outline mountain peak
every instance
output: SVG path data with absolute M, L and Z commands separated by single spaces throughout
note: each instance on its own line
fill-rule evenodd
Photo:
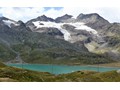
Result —
M 8 18 L 4 17 L 0 17 L 0 21 L 5 20 L 10 20 Z
M 76 19 L 77 22 L 83 22 L 94 29 L 98 29 L 99 27 L 99 29 L 103 29 L 105 25 L 106 26 L 109 26 L 111 24 L 109 22 L 98 14 L 96 13 L 84 14 L 82 13 L 78 15 Z
M 24 22 L 20 20 L 16 23 L 23 24 L 24 24 Z
M 48 18 L 46 15 L 42 15 L 38 17 Z
M 73 17 L 74 16 L 66 14 L 60 17 L 58 17 L 54 20 L 57 22 L 63 22 L 65 20 L 69 19 Z
M 77 20 L 81 20 L 90 18 L 91 19 L 95 21 L 97 19 L 101 19 L 102 18 L 103 19 L 100 15 L 96 13 L 86 14 L 81 13 L 81 15 L 80 13 L 77 17 Z
M 74 16 L 66 14 L 61 17 L 69 17 L 70 18 Z
M 46 16 L 47 15 L 44 15 L 37 17 L 36 20 L 43 21 L 49 21 L 54 22 L 54 19 L 51 18 Z

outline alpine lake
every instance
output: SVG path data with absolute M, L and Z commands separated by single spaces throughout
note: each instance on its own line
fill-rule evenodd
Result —
M 56 75 L 60 74 L 64 74 L 73 72 L 83 70 L 87 70 L 100 72 L 104 72 L 113 70 L 117 70 L 120 69 L 119 67 L 108 67 L 94 66 L 88 65 L 74 66 L 64 65 L 60 65 L 46 64 L 6 64 L 9 66 L 13 66 L 14 67 L 26 69 L 31 70 L 43 72 L 48 72 Z

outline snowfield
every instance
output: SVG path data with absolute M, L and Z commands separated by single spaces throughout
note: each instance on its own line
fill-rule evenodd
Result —
M 77 22 L 75 23 L 68 23 L 71 25 L 77 28 L 74 29 L 81 30 L 85 30 L 89 32 L 92 32 L 93 34 L 97 34 L 97 31 L 96 30 L 89 27 L 84 24 L 86 23 Z
M 74 26 L 76 30 L 85 30 L 89 32 L 97 35 L 97 31 L 85 25 L 86 24 L 81 22 L 69 23 L 61 23 L 49 22 L 41 21 L 37 21 L 35 22 L 31 22 L 36 26 L 37 30 L 38 28 L 47 27 L 49 28 L 50 27 L 58 28 L 64 35 L 64 39 L 67 41 L 69 41 L 71 38 L 70 32 L 65 29 L 64 29 L 61 27 L 65 24 L 68 24 Z
M 5 24 L 6 25 L 10 27 L 11 29 L 11 24 L 15 24 L 13 25 L 18 26 L 20 25 L 15 22 L 16 21 L 8 20 L 3 20 L 3 21 Z
M 37 21 L 35 22 L 31 22 L 37 27 L 35 28 L 48 27 L 48 28 L 51 27 L 57 28 L 64 34 L 64 38 L 67 42 L 69 40 L 71 36 L 70 37 L 70 33 L 66 30 L 61 28 L 63 27 L 60 27 L 64 24 L 62 23 L 49 22 Z

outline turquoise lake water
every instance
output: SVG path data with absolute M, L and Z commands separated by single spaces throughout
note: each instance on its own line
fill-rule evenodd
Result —
M 49 72 L 53 74 L 62 74 L 69 73 L 82 70 L 89 70 L 103 72 L 107 71 L 116 70 L 120 69 L 120 68 L 106 67 L 98 67 L 100 68 L 93 66 L 73 66 L 61 65 L 57 65 L 43 64 L 22 64 L 24 65 L 20 64 L 8 64 L 6 65 L 13 66 L 26 69 L 32 70 L 45 72 Z

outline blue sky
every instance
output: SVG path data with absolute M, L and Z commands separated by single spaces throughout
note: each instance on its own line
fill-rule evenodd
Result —
M 64 7 L 44 7 L 46 11 L 51 9 L 52 8 L 56 10 L 59 10 L 63 8 Z
M 21 20 L 25 22 L 31 19 L 35 18 L 44 14 L 45 15 L 49 17 L 55 18 L 61 16 L 65 14 L 68 14 L 73 15 L 74 18 L 78 16 L 81 13 L 87 14 L 90 13 L 97 13 L 99 14 L 104 18 L 111 22 L 120 22 L 120 8 L 118 7 L 1 7 L 0 10 L 0 16 L 2 16 L 15 20 Z
M 1 12 L 0 15 L 1 16 L 2 16 Z

